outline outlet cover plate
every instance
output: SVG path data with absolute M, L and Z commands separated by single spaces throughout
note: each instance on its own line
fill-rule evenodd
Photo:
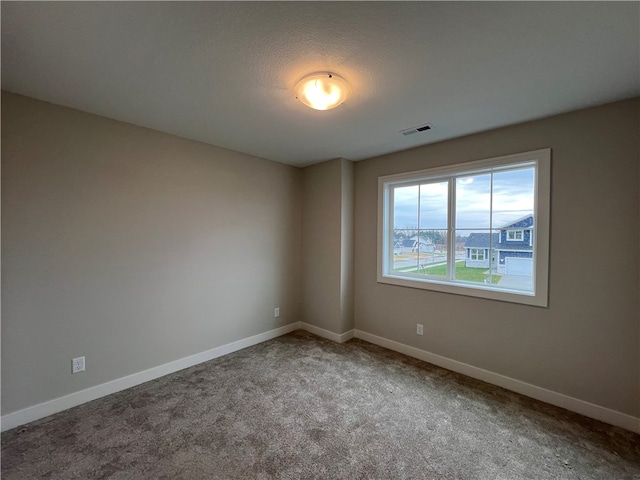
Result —
M 72 374 L 78 373 L 84 371 L 85 371 L 85 357 L 83 356 L 72 359 Z

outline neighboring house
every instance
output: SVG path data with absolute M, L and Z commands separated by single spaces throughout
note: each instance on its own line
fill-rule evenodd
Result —
M 401 238 L 394 241 L 394 254 L 409 253 L 414 252 L 414 247 L 415 241 L 407 238 Z
M 401 235 L 394 235 L 394 254 L 409 253 L 416 253 L 420 250 L 420 253 L 429 252 L 433 252 L 435 249 L 432 239 L 415 236 L 408 238 Z
M 490 268 L 490 260 L 499 274 L 510 275 L 522 275 L 531 276 L 533 264 L 533 232 L 534 226 L 533 215 L 529 214 L 510 223 L 500 228 L 500 232 L 491 234 L 487 233 L 474 233 L 470 234 L 465 244 L 465 266 L 473 268 Z
M 428 252 L 434 252 L 435 248 L 433 241 L 429 238 L 415 236 L 410 238 L 414 243 L 413 248 L 413 252 L 418 252 L 418 249 L 421 253 Z
M 465 244 L 465 266 L 473 268 L 490 268 L 490 253 L 499 241 L 499 234 L 497 233 L 492 234 L 488 233 L 471 233 L 468 238 Z

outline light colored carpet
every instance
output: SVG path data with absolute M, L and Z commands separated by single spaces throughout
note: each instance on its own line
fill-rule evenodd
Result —
M 2 434 L 2 478 L 6 480 L 40 478 L 65 479 L 233 479 L 257 478 L 396 479 L 598 479 L 607 480 L 640 479 L 640 436 L 504 390 L 355 339 L 341 345 L 298 331 L 61 413 Z

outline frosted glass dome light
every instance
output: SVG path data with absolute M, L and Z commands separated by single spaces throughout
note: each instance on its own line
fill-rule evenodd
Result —
M 350 86 L 343 78 L 335 74 L 324 72 L 309 75 L 305 77 L 296 84 L 295 89 L 296 98 L 303 102 L 306 105 L 317 110 L 328 110 L 336 107 L 340 105 L 346 100 L 350 93 Z

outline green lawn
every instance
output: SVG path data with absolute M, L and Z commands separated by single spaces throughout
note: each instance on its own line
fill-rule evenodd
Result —
M 456 267 L 455 278 L 459 280 L 482 283 L 488 278 L 488 275 L 484 273 L 488 269 L 480 268 L 469 268 L 464 266 L 464 260 L 456 262 Z M 437 266 L 424 268 L 417 271 L 420 273 L 427 273 L 431 275 L 445 276 L 446 272 L 446 265 L 439 265 Z M 492 284 L 497 284 L 501 277 L 500 275 L 494 275 L 492 277 Z

